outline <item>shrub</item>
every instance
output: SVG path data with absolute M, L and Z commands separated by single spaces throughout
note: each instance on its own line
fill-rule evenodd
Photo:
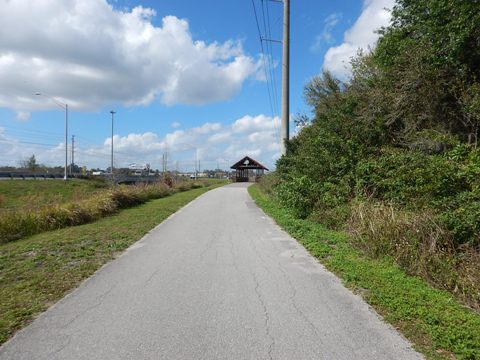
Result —
M 275 192 L 275 187 L 281 183 L 281 179 L 280 178 L 278 172 L 272 172 L 261 177 L 258 183 L 263 192 L 269 195 L 270 195 Z
M 456 246 L 467 244 L 471 246 L 480 246 L 480 191 L 473 192 L 464 192 L 457 195 L 457 196 L 446 199 L 438 205 L 441 210 L 437 216 L 438 221 L 442 223 L 453 235 Z
M 191 188 L 194 189 L 200 188 L 204 186 L 203 185 L 201 182 L 194 182 L 193 184 L 192 182 Z
M 282 183 L 276 187 L 276 195 L 282 204 L 292 210 L 296 217 L 305 218 L 311 213 L 314 203 L 313 194 L 314 184 L 307 176 L 294 177 L 291 181 Z
M 404 205 L 413 205 L 420 207 L 430 204 L 433 200 L 443 198 L 457 194 L 467 188 L 466 182 L 459 176 L 460 168 L 458 164 L 440 155 L 429 155 L 422 152 L 388 148 L 378 157 L 372 157 L 360 162 L 356 170 L 356 188 L 358 194 Z
M 186 191 L 190 189 L 191 189 L 192 185 L 193 184 L 189 181 L 182 181 L 182 182 L 175 184 L 175 188 L 179 190 L 180 191 Z

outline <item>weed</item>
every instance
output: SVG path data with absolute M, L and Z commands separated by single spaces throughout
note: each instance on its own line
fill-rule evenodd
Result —
M 479 266 L 474 260 L 479 258 L 479 253 L 466 245 L 460 251 L 455 247 L 450 233 L 437 223 L 435 215 L 427 210 L 411 212 L 400 210 L 390 205 L 368 202 L 356 202 L 352 207 L 348 228 L 352 236 L 353 244 L 371 257 L 378 258 L 389 256 L 409 274 L 420 276 L 436 287 L 449 291 L 468 306 L 480 311 L 480 271 Z

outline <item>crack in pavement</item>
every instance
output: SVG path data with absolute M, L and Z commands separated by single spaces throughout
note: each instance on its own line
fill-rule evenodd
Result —
M 263 298 L 259 290 L 260 284 L 254 272 L 251 272 L 252 276 L 254 280 L 255 286 L 254 290 L 261 305 L 263 309 L 265 322 L 264 323 L 266 335 L 269 339 L 270 337 L 270 342 L 268 351 L 268 355 L 270 360 L 274 360 L 273 359 L 272 353 L 275 345 L 275 340 L 273 336 L 271 335 L 270 326 L 270 316 Z
M 272 256 L 263 257 L 255 244 L 252 240 L 251 242 L 254 248 L 256 254 L 260 260 L 263 267 L 268 271 L 271 271 L 266 267 L 267 259 L 271 260 L 269 262 L 275 266 L 279 270 L 286 282 L 289 286 L 291 290 L 291 293 L 289 297 L 289 300 L 295 310 L 302 318 L 312 329 L 317 337 L 319 334 L 318 329 L 315 325 L 305 314 L 299 307 L 296 300 L 297 291 L 295 286 L 286 272 L 281 266 L 278 261 L 278 259 L 274 259 Z
M 96 297 L 95 299 L 96 303 L 90 306 L 89 306 L 80 313 L 78 314 L 69 321 L 62 326 L 61 329 L 65 329 L 69 326 L 79 318 L 95 308 L 101 305 L 103 302 L 105 298 L 115 287 L 116 286 L 113 286 L 110 288 L 102 294 Z
M 96 297 L 96 303 L 90 306 L 89 306 L 80 313 L 75 316 L 59 328 L 61 329 L 65 329 L 81 317 L 90 311 L 102 304 L 105 298 L 114 288 L 114 285 L 102 294 Z M 67 341 L 58 348 L 48 353 L 44 356 L 38 359 L 50 359 L 54 355 L 60 353 L 64 349 L 71 343 L 72 339 L 72 334 L 65 334 Z

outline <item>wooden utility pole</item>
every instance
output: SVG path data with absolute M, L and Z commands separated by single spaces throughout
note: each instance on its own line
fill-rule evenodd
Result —
M 286 144 L 289 139 L 289 63 L 290 53 L 289 49 L 290 41 L 290 0 L 284 0 L 284 2 L 283 40 L 283 54 L 282 77 L 282 107 L 281 142 L 281 151 L 282 155 L 286 155 Z

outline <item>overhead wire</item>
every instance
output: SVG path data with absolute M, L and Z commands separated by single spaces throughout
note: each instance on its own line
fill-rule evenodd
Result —
M 22 144 L 26 144 L 39 146 L 44 147 L 56 147 L 60 144 L 49 144 L 33 142 L 28 141 L 14 140 L 10 140 L 0 139 L 0 143 L 18 144 L 18 143 Z
M 268 43 L 269 47 L 270 59 L 270 63 L 273 76 L 272 77 L 274 93 L 274 98 L 277 111 L 278 110 L 279 110 L 278 98 L 279 100 L 277 89 L 276 78 L 274 70 L 273 61 L 273 56 L 272 47 L 270 43 Z M 271 38 L 271 31 L 270 16 L 268 4 L 267 0 L 265 3 L 267 15 L 268 37 Z
M 269 100 L 270 108 L 273 117 L 274 111 L 272 97 L 269 84 L 269 78 L 266 67 L 266 57 L 263 44 L 263 40 L 258 19 L 258 17 L 254 0 L 251 0 L 254 12 L 257 28 L 258 33 L 259 37 L 260 45 L 262 56 L 263 67 L 267 83 L 267 87 Z
M 276 110 L 275 115 L 273 119 L 277 140 L 280 144 L 280 131 L 277 124 L 276 119 L 279 113 L 279 104 L 274 64 L 273 63 L 273 57 L 272 44 L 267 40 L 267 50 L 269 61 L 269 68 L 271 79 L 270 84 L 271 82 L 273 93 L 274 107 Z M 262 11 L 266 35 L 268 39 L 272 39 L 271 32 L 270 15 L 269 11 L 268 0 L 262 0 Z M 264 12 L 264 5 L 266 10 Z M 265 23 L 265 16 L 267 20 Z
M 272 93 L 271 86 L 272 88 L 271 80 L 271 76 L 269 76 L 270 70 L 268 70 L 270 62 L 269 58 L 266 53 L 263 44 L 264 39 L 263 39 L 258 16 L 257 11 L 254 0 L 252 0 L 252 5 L 254 12 L 260 44 L 260 47 L 262 55 L 263 68 L 265 77 L 267 84 L 267 89 L 269 102 L 272 118 L 274 125 L 274 132 L 277 139 L 280 143 L 280 136 L 278 128 L 275 121 L 276 116 L 274 95 Z M 265 16 L 263 9 L 263 0 L 262 1 L 262 10 L 264 25 L 264 29 L 266 33 L 267 30 Z

